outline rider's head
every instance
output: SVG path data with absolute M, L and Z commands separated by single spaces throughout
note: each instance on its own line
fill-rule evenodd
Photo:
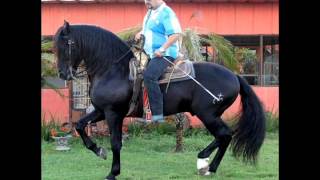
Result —
M 143 0 L 145 1 L 145 5 L 146 5 L 148 9 L 153 9 L 154 10 L 158 8 L 163 2 L 163 0 Z

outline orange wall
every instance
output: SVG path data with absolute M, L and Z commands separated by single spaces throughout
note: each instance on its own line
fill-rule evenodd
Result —
M 50 112 L 61 122 L 68 122 L 69 118 L 69 103 L 68 98 L 62 98 L 54 91 L 50 89 L 42 89 L 42 113 L 45 113 L 45 119 L 50 121 Z M 254 90 L 262 102 L 264 106 L 267 111 L 271 111 L 276 114 L 278 114 L 279 108 L 279 87 L 260 87 L 252 86 Z M 240 105 L 240 95 L 233 104 L 232 106 L 227 109 L 223 115 L 223 119 L 227 120 L 231 118 L 239 111 Z M 188 112 L 187 114 L 191 122 L 191 126 L 198 126 L 202 125 L 201 121 L 195 116 L 192 117 Z M 60 90 L 65 96 L 69 95 L 68 89 L 62 89 Z
M 67 97 L 63 98 L 57 94 L 54 90 L 50 89 L 42 89 L 41 92 L 41 106 L 42 116 L 46 121 L 51 120 L 51 116 L 50 114 L 60 123 L 68 122 L 69 120 L 69 97 L 68 99 L 69 93 L 69 89 L 59 89 L 60 92 L 65 96 Z
M 279 34 L 279 8 L 278 3 L 168 3 L 175 11 L 180 20 L 182 28 L 191 27 L 197 27 L 201 33 L 214 32 L 223 35 L 232 35 L 275 34 L 275 35 Z M 42 4 L 42 35 L 53 35 L 59 27 L 63 24 L 63 20 L 67 20 L 72 24 L 91 24 L 99 26 L 114 32 L 118 32 L 126 28 L 132 27 L 141 24 L 146 10 L 144 4 L 140 3 L 111 3 L 89 4 Z M 196 17 L 191 20 L 189 20 L 193 13 Z
M 279 88 L 277 87 L 264 87 L 252 86 L 254 91 L 262 102 L 265 109 L 267 111 L 274 112 L 272 113 L 277 114 L 279 109 Z M 236 100 L 231 107 L 230 106 L 224 114 L 223 113 L 223 118 L 228 119 L 232 118 L 235 113 L 238 112 L 240 104 L 240 96 L 238 96 Z

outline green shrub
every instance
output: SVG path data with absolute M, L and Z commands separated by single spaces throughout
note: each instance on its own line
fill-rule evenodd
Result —
M 279 119 L 278 115 L 276 115 L 271 112 L 266 112 L 266 131 L 269 132 L 277 132 L 279 129 Z
M 59 125 L 52 114 L 50 114 L 50 121 L 49 119 L 46 123 L 44 116 L 45 118 L 45 113 L 42 117 L 41 122 L 41 138 L 46 141 L 53 141 L 53 139 L 51 137 L 51 129 L 58 129 L 59 127 Z
M 184 137 L 188 137 L 199 136 L 207 135 L 211 135 L 209 131 L 205 128 L 188 128 L 190 129 L 186 129 L 183 133 Z
M 144 132 L 145 134 L 146 128 L 145 130 L 145 125 L 144 125 L 140 123 L 134 123 L 136 122 L 129 124 L 128 127 L 128 133 L 132 136 L 141 136 Z
M 128 125 L 128 133 L 133 136 L 141 136 L 144 134 L 151 134 L 149 133 L 161 135 L 165 134 L 170 135 L 175 134 L 176 130 L 175 124 L 165 123 L 157 125 L 153 124 L 149 124 L 147 125 L 139 123 L 132 123 Z
M 157 134 L 164 135 L 164 134 L 171 135 L 176 133 L 176 128 L 174 124 L 164 123 L 162 124 L 157 125 L 159 126 L 154 126 L 150 128 L 151 132 L 156 132 Z

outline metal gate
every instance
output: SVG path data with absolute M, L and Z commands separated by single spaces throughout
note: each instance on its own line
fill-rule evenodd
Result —
M 83 68 L 78 68 L 77 70 L 78 80 L 76 80 L 72 81 L 72 86 L 71 90 L 72 94 L 71 101 L 72 106 L 71 107 L 71 119 L 73 123 L 75 123 L 83 116 L 87 113 L 89 109 L 93 108 L 90 100 L 89 91 L 90 83 L 86 73 Z M 106 121 L 99 121 L 101 122 L 93 123 L 87 126 L 86 131 L 88 135 L 88 136 L 97 135 L 108 135 L 108 128 L 105 122 Z
M 86 74 L 85 72 L 82 72 L 83 73 L 78 75 L 81 77 L 77 80 L 72 81 L 72 109 L 77 110 L 83 110 L 85 111 L 90 105 L 89 88 L 90 84 Z M 81 72 L 82 70 L 82 68 L 78 68 L 78 72 Z
M 278 54 L 273 54 L 265 58 L 264 67 L 263 84 L 266 85 L 279 85 L 279 59 Z

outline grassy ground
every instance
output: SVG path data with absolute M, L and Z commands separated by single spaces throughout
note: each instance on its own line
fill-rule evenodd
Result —
M 279 179 L 278 168 L 279 159 L 278 152 L 278 133 L 268 133 L 264 144 L 260 152 L 258 164 L 256 167 L 244 164 L 232 157 L 228 150 L 222 161 L 216 174 L 206 177 L 201 177 L 197 175 L 196 162 L 198 153 L 212 141 L 213 137 L 203 134 L 195 135 L 184 138 L 184 153 L 174 153 L 175 143 L 175 139 L 174 135 L 166 135 L 146 134 L 139 137 L 131 137 L 124 142 L 121 154 L 121 174 L 116 178 L 120 180 L 129 180 L 144 179 L 148 180 L 159 179 L 164 180 L 171 179 L 190 180 L 205 179 L 228 180 L 272 180 Z M 109 172 L 111 165 L 112 155 L 110 147 L 109 139 L 95 138 L 94 141 L 108 149 L 108 159 L 104 160 L 100 159 L 82 145 L 82 141 L 78 138 L 74 138 L 71 143 L 71 150 L 65 152 L 61 152 L 54 150 L 55 143 L 42 142 L 42 180 L 102 180 Z M 215 153 L 213 153 L 210 159 L 212 159 Z

